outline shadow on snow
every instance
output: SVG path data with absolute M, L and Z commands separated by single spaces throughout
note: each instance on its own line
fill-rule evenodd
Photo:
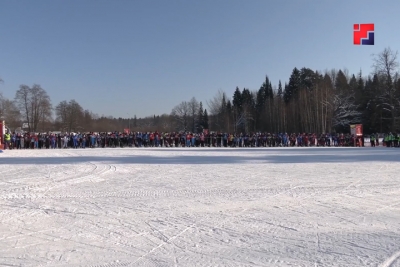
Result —
M 102 156 L 90 155 L 85 155 L 54 157 L 9 157 L 5 150 L 0 157 L 0 165 L 17 164 L 37 164 L 41 165 L 60 164 L 76 164 L 90 162 L 94 162 L 114 164 L 235 164 L 248 163 L 257 164 L 308 163 L 346 163 L 369 162 L 400 162 L 400 149 L 394 148 L 243 148 L 231 149 L 227 148 L 181 149 L 165 148 L 167 149 L 151 148 L 142 149 L 132 148 L 125 148 L 121 149 L 104 149 Z M 115 150 L 123 151 L 125 155 L 117 155 L 105 156 L 106 152 Z M 161 156 L 147 155 L 145 153 L 159 151 Z M 92 150 L 89 149 L 85 150 L 66 150 L 69 151 L 78 151 L 84 154 Z M 179 152 L 185 153 L 185 155 L 178 155 L 170 154 L 167 152 Z M 241 155 L 229 155 L 233 152 L 248 152 Z M 143 151 L 143 155 L 137 155 L 138 151 Z M 129 155 L 129 151 L 135 151 L 135 154 Z M 216 155 L 211 152 L 218 152 L 221 154 Z M 190 155 L 193 151 L 197 155 Z

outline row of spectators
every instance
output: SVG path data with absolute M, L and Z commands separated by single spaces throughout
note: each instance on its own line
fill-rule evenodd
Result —
M 145 133 L 139 132 L 123 133 L 119 132 L 103 133 L 91 133 L 67 133 L 63 134 L 45 133 L 28 133 L 22 134 L 16 133 L 10 134 L 9 148 L 22 149 L 40 149 L 45 148 L 50 149 L 63 148 L 130 147 L 292 147 L 296 146 L 300 147 L 321 146 L 363 146 L 364 138 L 358 137 L 348 134 L 319 134 L 303 133 L 293 134 L 281 133 L 277 134 L 265 133 L 239 134 L 217 133 L 192 133 L 188 132 L 168 133 L 149 132 Z M 398 147 L 400 142 L 400 137 L 396 134 L 384 134 L 384 145 L 389 146 Z M 379 146 L 378 135 L 370 135 L 371 146 Z

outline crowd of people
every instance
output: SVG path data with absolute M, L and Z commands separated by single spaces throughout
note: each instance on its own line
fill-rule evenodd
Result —
M 41 149 L 94 148 L 139 147 L 293 147 L 332 146 L 336 147 L 355 146 L 364 146 L 364 138 L 359 137 L 349 134 L 325 134 L 303 133 L 294 134 L 280 133 L 275 134 L 267 133 L 235 134 L 213 132 L 209 133 L 174 132 L 170 133 L 161 133 L 157 132 L 135 132 L 125 133 L 119 132 L 97 133 L 93 132 L 85 133 L 67 133 L 63 134 L 49 133 L 6 133 L 4 138 L 5 144 L 5 149 Z M 400 135 L 390 133 L 383 135 L 383 143 L 379 144 L 380 135 L 374 134 L 370 136 L 371 146 L 376 146 L 383 145 L 389 147 L 399 147 L 400 141 Z

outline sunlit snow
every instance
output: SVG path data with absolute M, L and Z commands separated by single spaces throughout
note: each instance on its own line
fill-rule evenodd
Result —
M 181 148 L 44 150 L 4 151 L 0 156 L 0 266 L 116 266 L 370 266 L 400 266 L 400 148 L 370 148 Z

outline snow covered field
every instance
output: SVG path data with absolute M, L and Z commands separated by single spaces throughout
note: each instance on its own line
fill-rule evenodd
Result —
M 0 154 L 0 266 L 93 266 L 103 267 L 132 266 L 375 266 L 387 267 L 400 265 L 400 148 L 271 148 L 255 149 L 169 148 L 125 149 L 50 150 L 6 151 Z

